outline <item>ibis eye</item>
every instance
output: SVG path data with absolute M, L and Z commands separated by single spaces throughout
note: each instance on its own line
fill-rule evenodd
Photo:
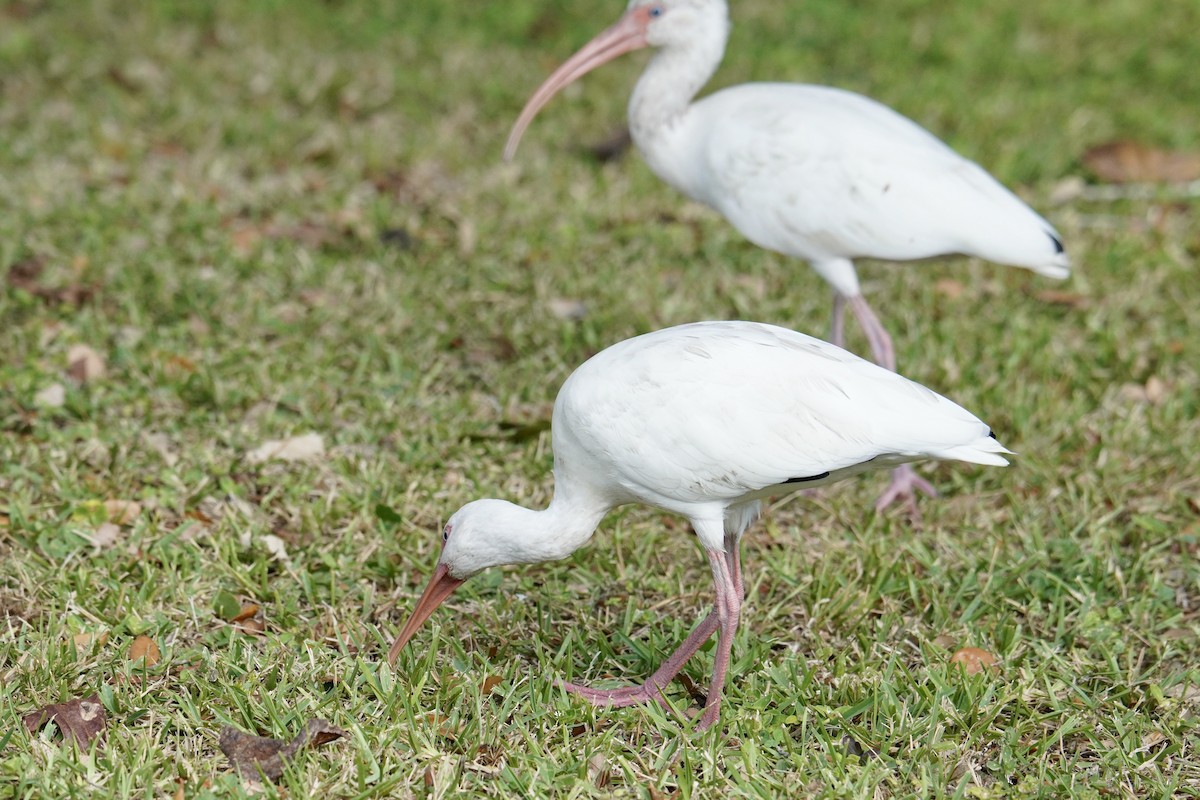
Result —
M 443 545 L 447 542 L 451 532 L 451 528 L 448 524 L 444 529 L 442 535 Z
M 649 16 L 653 18 L 660 17 L 663 13 L 663 8 L 657 5 L 651 7 L 648 12 Z

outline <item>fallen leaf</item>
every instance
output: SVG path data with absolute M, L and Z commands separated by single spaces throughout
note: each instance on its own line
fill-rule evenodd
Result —
M 38 257 L 31 257 L 13 264 L 7 273 L 7 282 L 11 288 L 24 291 L 51 305 L 67 304 L 79 307 L 91 300 L 97 289 L 96 285 L 80 284 L 69 284 L 65 286 L 53 288 L 41 285 L 40 279 L 45 265 L 45 259 Z
M 1150 731 L 1142 737 L 1141 746 L 1130 752 L 1134 754 L 1147 751 L 1167 741 L 1168 737 L 1159 731 Z
M 490 694 L 494 688 L 503 682 L 502 676 L 490 675 L 484 679 L 482 686 L 482 694 Z
M 65 403 L 66 396 L 65 387 L 60 383 L 53 383 L 37 392 L 34 396 L 33 401 L 35 405 L 47 408 L 57 408 L 62 407 Z
M 575 299 L 553 298 L 547 304 L 552 314 L 559 319 L 569 321 L 577 321 L 582 319 L 587 315 L 588 311 L 587 307 L 583 301 Z
M 425 721 L 432 726 L 436 726 L 438 735 L 449 739 L 453 739 L 457 736 L 457 731 L 451 724 L 448 716 L 435 712 L 430 712 L 425 715 Z
M 249 635 L 258 636 L 262 635 L 265 631 L 265 623 L 262 619 L 252 618 L 235 623 L 235 628 L 240 631 Z
M 467 436 L 472 441 L 485 441 L 495 439 L 511 440 L 518 443 L 538 438 L 544 432 L 551 429 L 551 419 L 540 419 L 527 423 L 519 423 L 507 421 L 501 421 L 499 425 L 501 432 L 496 434 L 478 433 Z
M 76 344 L 69 347 L 67 356 L 68 366 L 67 373 L 76 383 L 85 384 L 103 378 L 106 372 L 106 366 L 104 360 L 100 354 L 88 345 L 82 344 Z
M 73 643 L 77 651 L 83 653 L 90 652 L 94 646 L 101 647 L 108 641 L 109 635 L 108 631 L 101 634 L 83 633 L 76 634 L 72 636 Z
M 320 434 L 311 433 L 280 440 L 269 440 L 247 454 L 246 458 L 249 463 L 256 464 L 272 460 L 293 461 L 313 458 L 324 453 L 323 439 Z
M 146 667 L 152 666 L 158 663 L 161 657 L 160 651 L 156 643 L 148 636 L 143 634 L 136 637 L 129 649 L 128 660 L 136 662 L 143 661 Z
M 307 747 L 317 747 L 348 735 L 345 731 L 317 718 L 311 718 L 302 731 L 289 744 L 278 739 L 249 735 L 230 726 L 223 727 L 219 739 L 219 747 L 229 760 L 235 771 L 245 779 L 254 780 L 264 777 L 273 781 L 282 776 L 287 761 L 293 758 L 297 752 Z
M 589 759 L 587 768 L 589 780 L 599 789 L 603 789 L 608 784 L 610 775 L 607 765 L 607 758 L 601 753 L 596 753 Z
M 1156 376 L 1151 376 L 1147 381 L 1145 385 L 1145 393 L 1147 401 L 1153 405 L 1158 405 L 1166 398 L 1167 392 L 1166 384 L 1162 380 Z
M 119 526 L 110 522 L 104 522 L 97 527 L 87 538 L 94 547 L 101 549 L 109 547 L 116 543 L 120 537 L 121 530 Z
M 965 287 L 960 281 L 949 278 L 943 278 L 935 282 L 935 291 L 951 300 L 958 299 L 964 293 Z
M 1083 155 L 1083 163 L 1101 180 L 1114 183 L 1144 182 L 1163 183 L 1181 183 L 1200 179 L 1200 152 L 1172 151 L 1154 148 L 1132 140 L 1118 140 L 1089 148 Z
M 1059 305 L 1077 309 L 1081 309 L 1086 308 L 1089 304 L 1089 298 L 1078 293 L 1061 290 L 1050 289 L 1046 289 L 1037 292 L 1035 296 L 1038 300 L 1054 305 Z
M 178 452 L 170 437 L 165 433 L 142 431 L 141 440 L 149 450 L 156 452 L 168 466 L 174 466 L 179 460 Z
M 281 561 L 287 561 L 288 559 L 286 544 L 282 538 L 273 534 L 266 534 L 258 539 L 271 556 Z
M 602 163 L 606 163 L 617 159 L 627 151 L 633 142 L 627 126 L 622 126 L 607 137 L 590 145 L 586 149 L 592 156 Z
M 848 735 L 844 735 L 841 742 L 848 754 L 857 757 L 861 764 L 869 759 L 875 759 L 879 758 L 879 751 L 874 748 L 865 748 L 852 736 Z
M 102 736 L 106 725 L 106 715 L 97 695 L 92 695 L 85 698 L 77 698 L 64 703 L 47 705 L 30 714 L 24 715 L 23 722 L 30 735 L 35 734 L 49 722 L 53 721 L 63 735 L 65 741 L 73 741 L 81 747 L 87 747 L 93 739 Z
M 997 660 L 995 656 L 987 651 L 976 647 L 959 648 L 950 658 L 950 664 L 959 664 L 967 674 L 975 674 L 994 666 Z
M 109 521 L 117 525 L 130 525 L 141 515 L 142 505 L 136 501 L 126 500 L 113 500 L 105 500 L 103 505 Z
M 235 623 L 241 622 L 255 617 L 260 612 L 260 606 L 251 603 L 242 605 L 241 608 L 236 615 L 232 617 L 229 621 Z
M 1051 189 L 1049 197 L 1049 203 L 1055 206 L 1062 205 L 1074 201 L 1083 195 L 1087 187 L 1086 181 L 1078 175 L 1073 175 L 1065 178 L 1056 183 Z
M 1119 390 L 1119 396 L 1127 402 L 1136 403 L 1146 403 L 1152 405 L 1159 405 L 1167 398 L 1167 385 L 1158 376 L 1151 376 L 1144 385 L 1132 382 L 1123 384 Z
M 390 228 L 382 231 L 379 236 L 381 244 L 403 251 L 411 250 L 414 245 L 414 239 L 407 231 L 401 228 Z

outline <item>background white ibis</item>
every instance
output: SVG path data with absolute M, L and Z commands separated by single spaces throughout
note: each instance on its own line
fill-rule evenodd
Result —
M 844 309 L 848 304 L 865 334 L 877 363 L 895 370 L 892 340 L 862 295 L 852 260 L 863 257 L 902 261 L 958 252 L 1060 278 L 1068 276 L 1069 260 L 1054 228 L 976 164 L 963 158 L 917 124 L 869 98 L 833 88 L 785 83 L 744 84 L 722 90 L 692 104 L 691 100 L 720 64 L 730 29 L 725 0 L 634 0 L 623 17 L 559 67 L 531 97 L 511 131 L 504 157 L 511 160 L 524 131 L 541 108 L 564 86 L 623 53 L 649 46 L 658 48 L 633 91 L 628 110 L 631 136 L 651 169 L 666 183 L 723 214 L 744 236 L 761 247 L 804 259 L 833 286 L 832 341 L 842 346 Z M 902 498 L 915 513 L 915 491 L 936 492 L 908 466 L 896 469 L 891 484 L 877 502 L 879 510 Z
M 663 697 L 661 691 L 714 630 L 721 629 L 702 727 L 716 722 L 743 598 L 739 545 L 742 534 L 759 513 L 761 498 L 832 482 L 863 471 L 921 459 L 955 460 L 1005 466 L 1004 449 L 979 419 L 933 391 L 827 343 L 786 329 L 755 322 L 695 322 L 642 335 L 607 348 L 574 371 L 558 394 L 552 418 L 555 494 L 546 510 L 535 511 L 496 499 L 477 500 L 456 511 L 444 529 L 442 551 L 434 575 L 388 654 L 391 663 L 435 608 L 471 575 L 495 565 L 540 562 L 565 558 L 588 542 L 604 515 L 613 507 L 636 501 L 688 517 L 712 567 L 716 606 L 672 656 L 641 686 L 610 691 L 563 683 L 567 690 L 600 705 L 626 705 Z

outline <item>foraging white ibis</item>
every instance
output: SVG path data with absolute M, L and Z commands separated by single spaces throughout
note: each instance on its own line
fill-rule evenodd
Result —
M 562 683 L 566 690 L 601 705 L 627 705 L 662 698 L 663 689 L 715 630 L 721 631 L 702 726 L 716 722 L 743 598 L 739 545 L 742 534 L 759 513 L 761 498 L 837 481 L 857 473 L 921 459 L 955 460 L 1005 466 L 1005 449 L 978 418 L 935 392 L 826 342 L 776 326 L 749 322 L 695 322 L 638 336 L 605 349 L 574 371 L 559 391 L 552 417 L 555 492 L 546 510 L 532 510 L 497 499 L 479 499 L 459 509 L 445 525 L 441 554 L 432 578 L 387 656 L 391 663 L 435 608 L 469 577 L 491 566 L 565 559 L 589 541 L 606 512 L 619 505 L 639 502 L 687 517 L 706 552 L 715 583 L 715 609 L 642 686 L 610 690 Z
M 725 0 L 634 0 L 619 21 L 588 43 L 561 66 L 533 94 L 514 125 L 503 155 L 511 159 L 524 132 L 539 110 L 563 87 L 623 53 L 646 47 L 658 48 L 631 95 L 628 112 L 631 137 L 654 174 L 686 195 L 719 211 L 748 239 L 763 248 L 805 259 L 833 287 L 832 342 L 842 346 L 844 310 L 848 304 L 865 334 L 877 363 L 895 370 L 893 342 L 861 292 L 852 259 L 910 260 L 958 252 L 1060 278 L 1068 276 L 1069 261 L 1055 228 L 977 165 L 967 160 L 911 120 L 864 96 L 828 87 L 780 83 L 751 83 L 723 89 L 697 102 L 690 102 L 720 64 L 730 28 Z M 876 506 L 878 510 L 902 498 L 915 513 L 915 491 L 935 495 L 934 487 L 906 466 L 898 469 Z

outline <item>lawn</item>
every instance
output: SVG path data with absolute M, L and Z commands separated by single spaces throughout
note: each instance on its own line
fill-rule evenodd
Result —
M 721 219 L 660 184 L 633 153 L 602 164 L 588 150 L 617 131 L 642 55 L 597 71 L 542 112 L 512 165 L 499 160 L 505 134 L 527 96 L 556 64 L 621 12 L 621 3 L 314 0 L 255 2 L 0 0 L 0 704 L 0 797 L 233 797 L 247 790 L 217 747 L 223 726 L 290 740 L 314 716 L 348 731 L 347 737 L 294 758 L 268 797 L 862 797 L 1168 797 L 1200 794 L 1200 336 L 1200 230 L 1196 186 L 1084 187 L 1086 149 L 1117 138 L 1191 154 L 1200 151 L 1200 5 L 1162 0 L 955 3 L 741 0 L 718 86 L 759 79 L 829 83 L 869 94 L 912 117 L 993 172 L 1059 226 L 1077 269 L 1066 284 L 958 257 L 916 265 L 863 265 L 863 286 L 894 334 L 901 371 L 979 413 L 1018 456 L 1007 470 L 952 464 L 921 467 L 943 496 L 922 502 L 922 523 L 870 510 L 887 478 L 876 474 L 773 504 L 743 546 L 749 592 L 719 730 L 692 730 L 696 703 L 684 682 L 671 685 L 672 708 L 593 709 L 553 687 L 555 677 L 614 684 L 645 678 L 711 603 L 710 570 L 681 520 L 641 507 L 612 512 L 591 545 L 562 563 L 490 570 L 468 582 L 389 669 L 383 656 L 435 565 L 443 521 L 465 501 L 489 495 L 540 507 L 553 493 L 548 418 L 559 385 L 590 353 L 639 332 L 702 318 L 751 318 L 825 335 L 829 289 L 804 265 L 754 248 Z M 77 750 L 48 727 L 30 736 L 21 718 L 42 706 L 96 694 L 108 721 L 105 741 Z M 297 460 L 259 457 L 265 443 L 316 434 L 321 446 Z M 985 649 L 996 666 L 969 675 L 949 660 L 962 647 Z M 706 649 L 685 672 L 702 689 L 712 660 Z M 139 635 L 153 641 L 159 658 L 130 658 Z

